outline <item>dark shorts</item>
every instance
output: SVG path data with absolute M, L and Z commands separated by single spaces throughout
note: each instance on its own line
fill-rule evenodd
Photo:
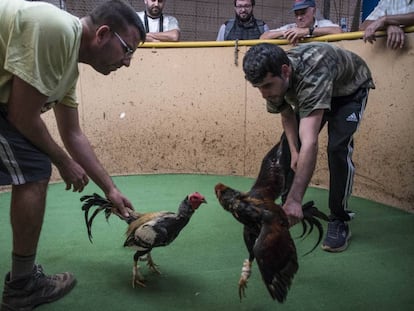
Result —
M 0 185 L 17 185 L 49 179 L 51 175 L 51 162 L 48 156 L 37 148 L 9 123 L 7 119 L 7 112 L 4 106 L 0 105 Z

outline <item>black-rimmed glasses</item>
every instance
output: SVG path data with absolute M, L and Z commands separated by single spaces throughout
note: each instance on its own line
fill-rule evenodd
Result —
M 113 31 L 113 32 L 120 42 L 124 50 L 125 56 L 126 57 L 130 57 L 136 51 L 130 47 L 122 38 L 117 32 Z
M 252 5 L 237 5 L 234 7 L 238 10 L 240 10 L 244 9 L 248 10 L 252 8 Z

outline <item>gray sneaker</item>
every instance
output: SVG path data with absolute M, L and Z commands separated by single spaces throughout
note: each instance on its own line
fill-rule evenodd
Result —
M 59 274 L 48 276 L 44 274 L 41 265 L 35 265 L 32 276 L 22 288 L 16 288 L 16 281 L 10 281 L 10 273 L 7 274 L 4 286 L 3 297 L 0 311 L 26 311 L 34 309 L 37 306 L 46 303 L 52 302 L 61 298 L 69 292 L 76 285 L 76 280 L 73 275 L 67 272 Z
M 351 233 L 349 227 L 347 223 L 340 220 L 333 220 L 328 223 L 327 235 L 322 245 L 322 249 L 329 252 L 341 252 L 345 250 L 348 246 L 348 242 L 351 237 Z

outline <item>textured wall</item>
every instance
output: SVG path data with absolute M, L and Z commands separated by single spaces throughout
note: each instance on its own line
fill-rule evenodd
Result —
M 142 48 L 138 50 L 130 68 L 124 68 L 109 76 L 103 76 L 96 73 L 88 66 L 82 66 L 79 87 L 80 110 L 82 125 L 101 159 L 111 174 L 170 173 L 202 173 L 256 176 L 261 160 L 266 152 L 278 139 L 281 133 L 280 116 L 266 113 L 264 101 L 258 91 L 245 82 L 241 67 L 234 64 L 234 47 L 207 47 L 203 48 Z M 372 71 L 377 88 L 371 91 L 367 108 L 361 127 L 356 137 L 354 159 L 357 170 L 353 194 L 409 210 L 414 210 L 414 123 L 412 119 L 414 112 L 413 98 L 414 34 L 409 34 L 408 49 L 393 51 L 386 49 L 384 39 L 380 39 L 373 45 L 366 45 L 360 40 L 332 42 L 358 53 L 366 60 Z M 327 187 L 326 134 L 322 134 L 320 153 L 312 185 Z M 55 136 L 52 112 L 44 115 Z M 239 63 L 248 47 L 240 46 Z M 54 179 L 59 178 L 54 171 Z

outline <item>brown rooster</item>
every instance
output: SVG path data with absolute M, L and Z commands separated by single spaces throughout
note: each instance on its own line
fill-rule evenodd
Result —
M 289 221 L 281 206 L 274 202 L 284 190 L 285 176 L 289 158 L 283 154 L 281 146 L 286 138 L 283 135 L 281 141 L 270 150 L 264 158 L 257 178 L 252 188 L 247 192 L 242 192 L 231 188 L 220 183 L 215 186 L 215 192 L 219 202 L 224 209 L 229 212 L 240 222 L 244 225 L 243 235 L 245 244 L 250 257 L 244 261 L 239 282 L 239 296 L 241 300 L 245 295 L 245 291 L 251 272 L 251 264 L 256 260 L 264 282 L 272 298 L 284 303 L 294 276 L 298 269 L 298 263 L 296 249 L 289 231 Z M 301 237 L 309 234 L 312 230 L 314 225 L 318 228 L 319 234 L 318 241 L 310 252 L 314 250 L 321 240 L 323 233 L 322 225 L 317 218 L 328 221 L 328 216 L 321 212 L 315 207 L 313 202 L 307 202 L 303 207 L 304 220 L 302 220 L 303 230 Z
M 165 246 L 174 241 L 181 231 L 188 223 L 195 210 L 203 203 L 207 203 L 204 197 L 200 193 L 196 192 L 187 196 L 180 204 L 177 213 L 164 211 L 160 212 L 140 213 L 130 210 L 130 217 L 126 218 L 119 214 L 113 207 L 110 201 L 96 194 L 83 196 L 80 200 L 84 202 L 82 209 L 85 213 L 85 219 L 89 238 L 92 243 L 91 225 L 95 217 L 100 211 L 104 210 L 106 219 L 113 213 L 129 224 L 126 234 L 127 237 L 124 243 L 124 247 L 130 247 L 136 250 L 134 257 L 132 285 L 134 288 L 136 284 L 145 288 L 144 278 L 139 270 L 138 260 L 147 260 L 147 264 L 150 269 L 156 273 L 160 273 L 151 256 L 151 251 L 154 247 Z M 98 207 L 89 219 L 89 211 L 92 206 L 98 206 Z

